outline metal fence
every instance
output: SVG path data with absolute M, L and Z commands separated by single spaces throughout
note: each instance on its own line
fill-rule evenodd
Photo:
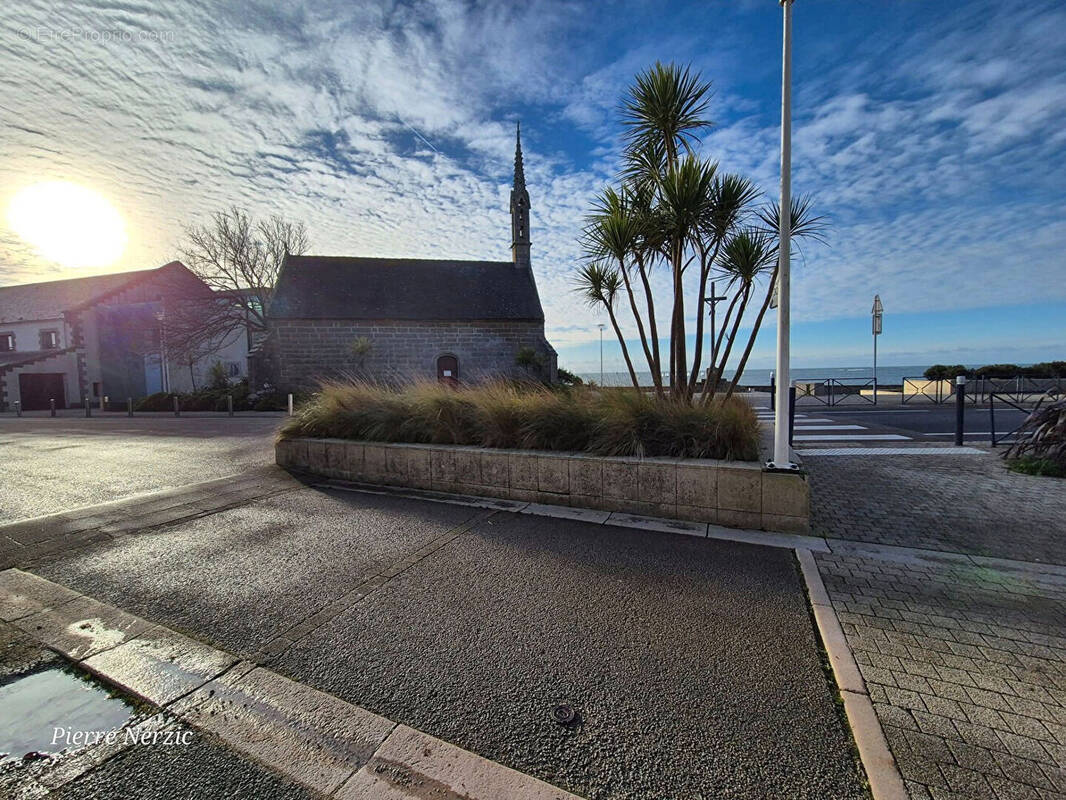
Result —
M 1061 396 L 1066 394 L 1066 378 L 1034 378 L 1023 376 L 1011 378 L 976 378 L 967 382 L 965 399 L 972 404 L 990 403 L 993 395 L 1002 400 L 1008 400 L 1020 404 L 1033 404 L 1048 396 Z M 954 380 L 932 380 L 921 377 L 904 377 L 901 402 L 905 404 L 920 403 L 942 404 L 954 401 L 956 388 Z
M 991 446 L 995 447 L 1005 441 L 1014 437 L 1028 418 L 1026 417 L 1016 426 L 998 434 L 997 433 L 995 412 L 997 402 L 1010 408 L 1028 413 L 1033 410 L 1010 397 L 993 392 L 989 395 L 989 425 Z M 1048 398 L 1047 393 L 1041 397 Z
M 796 392 L 797 403 L 806 400 L 808 405 L 815 404 L 830 406 L 845 404 L 875 404 L 873 379 L 847 379 L 827 378 L 825 379 L 800 379 L 793 382 Z

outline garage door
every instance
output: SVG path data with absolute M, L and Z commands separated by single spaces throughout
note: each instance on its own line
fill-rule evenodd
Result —
M 42 373 L 38 374 L 19 374 L 19 386 L 20 398 L 23 410 L 41 410 L 50 408 L 50 401 L 54 398 L 57 408 L 65 408 L 64 373 Z

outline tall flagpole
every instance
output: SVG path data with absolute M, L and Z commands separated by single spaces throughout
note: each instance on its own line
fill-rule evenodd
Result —
M 780 0 L 783 8 L 783 59 L 781 137 L 781 168 L 779 222 L 779 249 L 776 374 L 775 427 L 773 459 L 768 466 L 777 469 L 796 469 L 797 465 L 791 462 L 789 441 L 790 337 L 790 292 L 791 150 L 791 32 L 793 0 Z

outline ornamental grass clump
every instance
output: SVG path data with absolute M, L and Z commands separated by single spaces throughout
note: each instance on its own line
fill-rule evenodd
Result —
M 1039 403 L 1017 431 L 1015 442 L 1004 455 L 1012 469 L 1019 472 L 1056 477 L 1066 477 L 1066 398 L 1044 405 Z
M 674 457 L 754 460 L 758 458 L 759 423 L 750 405 L 738 398 L 704 404 L 659 397 L 631 390 L 605 390 L 588 387 L 550 388 L 541 385 L 501 382 L 481 384 L 457 389 L 434 383 L 418 383 L 403 387 L 392 387 L 365 382 L 329 382 L 282 427 L 281 437 L 342 438 L 373 441 L 449 444 L 591 453 L 605 456 Z

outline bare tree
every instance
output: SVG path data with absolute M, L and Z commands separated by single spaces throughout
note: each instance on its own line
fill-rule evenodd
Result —
M 225 328 L 230 332 L 244 325 L 253 332 L 266 330 L 265 313 L 286 255 L 301 255 L 309 250 L 309 239 L 304 223 L 287 221 L 275 215 L 266 220 L 254 221 L 247 212 L 236 206 L 213 214 L 210 223 L 187 228 L 181 254 L 186 266 L 220 296 L 217 310 L 211 315 L 209 328 Z

